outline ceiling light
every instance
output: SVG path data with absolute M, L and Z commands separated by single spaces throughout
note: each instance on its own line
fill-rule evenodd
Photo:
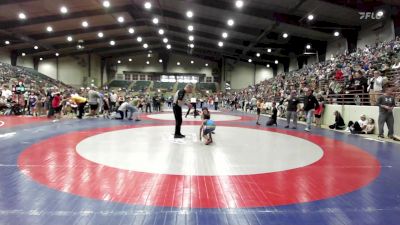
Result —
M 256 53 L 256 56 L 259 57 L 262 55 L 260 53 Z
M 148 44 L 146 43 L 144 44 L 143 45 L 144 48 L 148 48 Z
M 148 61 L 146 61 L 146 64 L 149 65 L 151 63 Z
M 118 60 L 117 63 L 120 64 L 121 64 L 121 60 Z
M 10 43 L 10 41 L 6 40 L 5 43 L 7 45 L 11 44 Z
M 60 9 L 60 11 L 63 15 L 64 14 L 68 13 L 68 8 L 64 6 L 63 5 Z
M 159 59 L 159 63 L 162 63 L 164 61 L 161 59 Z
M 178 67 L 180 64 L 180 62 L 177 62 Z
M 189 44 L 190 49 L 191 48 L 194 48 L 195 47 L 193 43 Z
M 151 9 L 152 5 L 150 2 L 145 2 L 144 7 L 147 9 Z
M 248 62 L 251 63 L 252 61 L 252 59 L 248 59 Z
M 208 67 L 208 64 L 206 62 L 205 66 Z
M 166 47 L 167 49 L 171 49 L 171 45 L 169 43 Z
M 18 14 L 18 18 L 22 20 L 25 20 L 27 18 L 25 14 L 21 12 L 21 13 Z
M 119 16 L 117 19 L 117 20 L 119 23 L 123 23 L 125 21 L 124 18 L 125 17 Z
M 238 8 L 242 8 L 243 6 L 243 1 L 242 0 L 238 0 L 235 2 L 235 6 Z
M 43 58 L 38 59 L 41 61 L 43 61 Z
M 157 18 L 153 18 L 152 22 L 155 24 L 158 24 L 159 23 L 159 19 Z
M 288 36 L 288 34 L 287 33 L 283 33 L 282 37 L 283 35 L 283 38 L 287 38 Z
M 168 43 L 168 38 L 163 38 L 163 42 L 166 43 Z
M 226 39 L 228 37 L 228 33 L 227 32 L 223 32 L 222 35 L 222 37 Z
M 161 35 L 165 34 L 164 33 L 164 30 L 163 29 L 159 29 L 158 33 Z
M 270 66 L 270 64 L 267 64 L 266 67 L 269 68 Z
M 191 64 L 194 64 L 194 61 L 192 59 Z
M 72 36 L 67 36 L 67 41 L 72 42 L 73 40 Z
M 275 60 L 275 64 L 278 64 L 279 63 L 278 60 Z
M 218 46 L 221 47 L 223 47 L 224 43 L 220 41 L 219 43 L 218 41 Z
M 132 62 L 132 59 L 130 57 L 128 61 L 131 62 Z
M 112 40 L 108 43 L 112 46 L 114 46 L 116 44 L 114 40 Z
M 193 16 L 193 12 L 189 10 L 189 11 L 186 12 L 186 15 L 188 18 L 192 18 Z
M 314 15 L 310 14 L 307 16 L 308 21 L 309 20 L 310 21 L 314 19 Z
M 58 57 L 59 55 L 59 53 L 55 53 L 55 56 Z
M 103 7 L 108 8 L 110 7 L 110 2 L 108 1 L 103 1 Z
M 191 41 L 194 41 L 194 37 L 195 36 L 191 35 L 187 38 Z
M 26 57 L 26 53 L 25 53 L 20 54 L 24 57 L 25 55 Z
M 272 50 L 271 49 L 267 49 L 267 52 L 270 53 L 271 53 Z
M 337 37 L 341 34 L 337 31 L 335 31 L 334 34 L 335 37 Z
M 96 35 L 100 38 L 103 38 L 104 36 L 103 32 L 100 32 Z
M 234 20 L 233 19 L 229 19 L 227 22 L 227 23 L 229 26 L 233 26 L 234 24 Z
M 137 36 L 137 40 L 139 43 L 142 42 L 142 38 L 139 36 L 138 38 Z
M 89 25 L 87 21 L 83 21 L 82 24 L 82 26 L 86 28 L 86 27 L 90 26 Z
M 309 44 L 307 44 L 306 47 L 306 49 L 311 49 L 311 45 Z
M 134 28 L 129 28 L 128 31 L 131 35 L 132 34 L 135 32 Z
M 54 29 L 50 26 L 49 26 L 45 29 L 49 32 L 52 32 L 53 30 Z
M 187 29 L 190 31 L 193 31 L 194 29 L 193 25 L 189 25 Z
M 39 47 L 38 46 L 34 46 L 34 48 L 36 51 Z

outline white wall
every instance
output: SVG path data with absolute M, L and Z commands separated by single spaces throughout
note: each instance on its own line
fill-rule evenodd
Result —
M 327 45 L 326 54 L 325 60 L 330 60 L 332 56 L 333 57 L 334 57 L 339 54 L 343 54 L 348 48 L 348 44 L 346 38 L 340 38 L 336 39 L 333 39 L 329 41 L 328 41 Z
M 264 66 L 258 65 L 256 67 L 256 83 L 258 83 L 267 79 L 269 79 L 273 77 L 273 70 L 272 68 L 268 68 Z
M 23 56 L 25 57 L 19 56 L 18 55 L 17 62 L 17 66 L 21 66 L 29 68 L 34 68 L 33 62 L 33 58 L 29 56 Z
M 393 20 L 385 20 L 387 21 L 382 21 L 374 25 L 369 25 L 365 27 L 362 27 L 362 28 L 358 35 L 357 47 L 360 48 L 366 47 L 364 46 L 374 44 L 377 40 L 382 41 L 389 41 L 395 38 L 395 34 Z M 384 25 L 381 28 L 376 30 L 376 27 L 379 27 L 379 23 Z
M 57 79 L 67 84 L 74 86 L 82 86 L 84 82 L 84 77 L 88 77 L 89 69 L 88 71 L 89 64 L 87 55 L 83 55 L 76 57 L 60 57 L 58 60 L 58 78 L 57 75 L 57 66 L 56 59 L 52 59 L 44 60 L 39 62 L 38 71 L 52 78 Z M 92 54 L 91 59 L 91 77 L 87 78 L 87 82 L 91 82 L 92 79 L 95 80 L 95 85 L 100 85 L 100 57 Z
M 40 61 L 38 66 L 38 70 L 39 72 L 44 74 L 54 79 L 57 79 L 57 72 L 56 63 L 56 59 L 48 59 L 46 60 Z
M 279 63 L 278 66 L 277 70 L 277 74 L 279 74 L 284 73 L 284 68 L 283 64 Z
M 299 69 L 298 65 L 298 61 L 296 55 L 294 53 L 290 53 L 289 55 L 290 59 L 289 66 L 289 72 L 292 71 L 297 70 Z
M 317 57 L 316 55 L 309 55 L 307 58 L 307 65 L 310 65 L 318 62 Z
M 6 49 L 0 49 L 0 62 L 7 63 L 7 64 L 11 64 L 10 51 L 9 51 Z
M 167 73 L 193 73 L 204 74 L 207 76 L 212 76 L 212 68 L 217 67 L 216 63 L 195 57 L 191 57 L 186 55 L 172 54 L 169 57 L 168 68 Z M 152 72 L 163 72 L 163 65 L 158 61 L 159 59 L 158 54 L 152 54 L 150 59 L 146 53 L 141 55 L 137 55 L 120 59 L 122 63 L 117 65 L 117 74 L 123 74 L 124 71 L 129 71 Z M 149 61 L 150 63 L 148 66 L 145 61 Z M 129 62 L 129 58 L 132 58 L 132 62 Z M 207 62 L 209 65 L 207 68 L 205 65 Z M 177 62 L 180 62 L 180 66 L 177 65 Z M 193 59 L 194 64 L 190 64 Z
M 254 65 L 255 64 L 238 61 L 235 65 L 234 63 L 233 69 L 230 71 L 226 71 L 226 75 L 227 81 L 231 81 L 231 88 L 234 89 L 240 89 L 250 86 L 248 85 L 253 85 L 254 81 Z

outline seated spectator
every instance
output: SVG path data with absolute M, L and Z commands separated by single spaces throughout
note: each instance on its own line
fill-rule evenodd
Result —
M 349 131 L 353 134 L 361 134 L 364 129 L 366 129 L 368 122 L 365 115 L 364 114 L 360 116 L 360 120 L 356 121 L 357 122 L 349 121 L 348 126 L 348 131 Z
M 361 133 L 364 134 L 373 134 L 374 132 L 375 127 L 375 123 L 374 119 L 370 118 L 369 117 L 368 122 L 365 128 L 366 129 L 363 129 Z
M 345 124 L 343 119 L 341 115 L 338 111 L 335 111 L 334 113 L 335 119 L 335 123 L 329 126 L 330 129 L 341 130 L 345 129 Z

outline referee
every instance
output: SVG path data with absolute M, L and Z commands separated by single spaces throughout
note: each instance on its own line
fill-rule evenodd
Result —
M 186 85 L 184 89 L 178 90 L 174 96 L 173 105 L 173 111 L 175 119 L 176 124 L 174 138 L 184 138 L 185 136 L 181 134 L 182 116 L 182 105 L 186 104 L 184 102 L 184 100 L 185 94 L 189 94 L 192 93 L 193 89 L 193 85 L 189 83 L 189 84 Z

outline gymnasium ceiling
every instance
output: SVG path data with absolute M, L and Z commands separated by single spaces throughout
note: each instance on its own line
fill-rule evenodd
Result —
M 241 60 L 251 59 L 259 63 L 272 63 L 276 60 L 281 62 L 288 61 L 289 53 L 293 52 L 297 55 L 303 54 L 307 45 L 311 46 L 310 51 L 323 50 L 326 46 L 326 41 L 348 35 L 352 35 L 371 20 L 360 20 L 359 11 L 376 11 L 380 10 L 391 11 L 399 1 L 299 0 L 244 0 L 241 8 L 236 7 L 236 0 L 109 0 L 110 6 L 105 8 L 102 0 L 0 0 L 0 30 L 1 48 L 7 48 L 20 56 L 29 55 L 37 59 L 55 58 L 57 53 L 61 56 L 71 56 L 90 53 L 96 53 L 103 57 L 121 57 L 149 51 L 158 52 L 170 51 L 179 53 L 190 54 L 207 59 L 217 60 L 224 56 Z M 235 20 L 233 27 L 226 24 L 229 19 Z M 147 2 L 151 3 L 151 9 L 146 9 L 143 5 Z M 68 13 L 61 13 L 61 6 L 66 6 Z M 194 14 L 190 19 L 186 14 L 189 10 Z M 153 18 L 158 18 L 159 24 L 153 24 Z M 88 27 L 83 27 L 82 21 L 88 22 Z M 26 19 L 20 19 L 20 13 L 25 15 Z M 313 20 L 307 19 L 310 14 L 314 16 Z M 227 38 L 221 37 L 224 32 L 228 34 Z M 52 32 L 47 31 L 48 26 L 52 26 Z M 129 33 L 129 28 L 134 28 L 134 33 Z M 164 29 L 164 35 L 159 34 L 160 29 Z M 99 32 L 103 32 L 103 38 L 98 37 Z M 333 36 L 334 32 L 339 32 L 339 37 Z M 164 43 L 163 38 L 168 38 L 168 44 Z M 193 26 L 193 31 L 188 30 L 189 25 Z M 194 37 L 193 41 L 189 41 L 189 35 Z M 167 50 L 166 45 L 171 44 L 171 49 Z M 218 42 L 223 42 L 223 47 L 218 46 Z M 144 43 L 148 44 L 148 49 L 143 47 Z M 394 16 L 387 12 L 384 16 Z M 119 17 L 123 18 L 124 22 L 119 22 Z M 136 41 L 140 35 L 142 42 Z M 282 37 L 284 33 L 288 34 L 287 38 Z M 71 35 L 72 41 L 66 39 Z M 110 45 L 111 40 L 116 45 Z

